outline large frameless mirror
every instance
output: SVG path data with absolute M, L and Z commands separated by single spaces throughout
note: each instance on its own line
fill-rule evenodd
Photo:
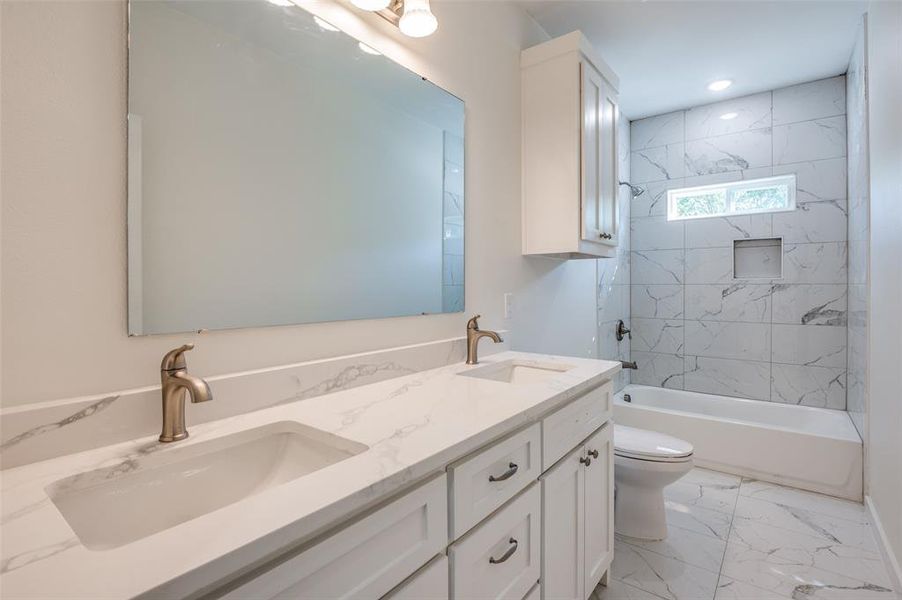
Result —
M 129 11 L 128 243 L 129 255 L 129 333 L 135 335 L 463 311 L 464 102 L 296 6 L 282 6 L 263 0 L 189 0 L 185 1 L 132 1 Z

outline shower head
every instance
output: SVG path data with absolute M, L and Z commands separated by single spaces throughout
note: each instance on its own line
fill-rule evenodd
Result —
M 626 182 L 622 181 L 618 184 L 627 186 L 630 188 L 632 196 L 637 197 L 641 195 L 645 192 L 645 189 L 639 186 Z

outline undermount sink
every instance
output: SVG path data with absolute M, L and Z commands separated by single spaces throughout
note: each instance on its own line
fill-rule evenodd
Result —
M 542 383 L 573 368 L 571 365 L 512 359 L 491 364 L 459 373 L 459 375 L 514 384 L 522 384 L 526 385 Z
M 60 480 L 48 486 L 47 493 L 85 547 L 92 550 L 110 549 L 132 542 L 190 520 L 364 452 L 367 446 L 298 423 L 285 421 L 251 429 L 212 440 L 180 447 L 154 446 L 147 455 L 109 467 L 82 473 Z

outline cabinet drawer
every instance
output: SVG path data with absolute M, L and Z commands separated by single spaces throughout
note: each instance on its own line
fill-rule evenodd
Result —
M 387 593 L 443 549 L 447 541 L 447 493 L 446 476 L 442 475 L 384 506 L 320 542 L 286 558 L 276 560 L 276 564 L 258 576 L 232 589 L 222 597 L 236 600 L 301 598 L 308 599 L 377 598 Z
M 540 575 L 540 535 L 541 501 L 539 485 L 535 482 L 524 492 L 491 517 L 449 548 L 451 564 L 451 597 L 461 600 L 482 599 L 522 599 L 537 582 Z
M 454 539 L 458 538 L 541 475 L 541 426 L 537 423 L 528 428 L 475 454 L 449 468 L 449 483 L 451 491 L 451 532 Z
M 545 471 L 610 419 L 612 407 L 612 383 L 608 381 L 548 416 L 542 421 L 543 463 L 542 471 Z
M 449 561 L 445 555 L 440 555 L 431 561 L 399 586 L 386 595 L 382 600 L 447 600 L 449 596 Z

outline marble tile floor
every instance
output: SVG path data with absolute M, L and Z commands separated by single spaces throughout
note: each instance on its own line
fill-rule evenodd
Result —
M 649 542 L 617 536 L 610 586 L 595 589 L 590 600 L 902 600 L 902 596 L 894 591 L 864 507 L 856 503 L 786 487 L 697 468 L 664 490 L 670 536 L 662 542 Z

